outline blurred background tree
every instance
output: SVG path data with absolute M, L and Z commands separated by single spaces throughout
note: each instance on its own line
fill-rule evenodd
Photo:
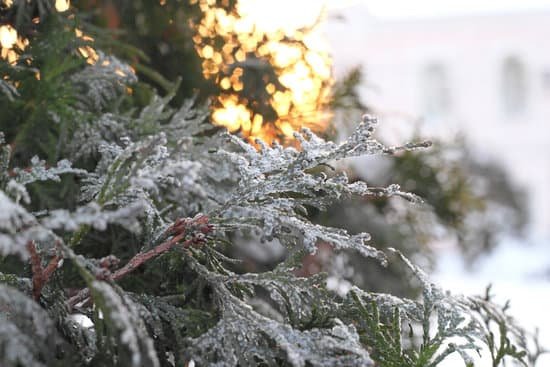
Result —
M 425 205 L 411 207 L 391 198 L 372 199 L 361 201 L 351 200 L 337 204 L 328 211 L 320 214 L 317 219 L 320 223 L 345 228 L 352 233 L 357 233 L 363 228 L 370 228 L 374 245 L 380 248 L 396 247 L 427 269 L 435 269 L 438 248 L 454 246 L 458 247 L 467 267 L 473 267 L 477 258 L 490 252 L 507 236 L 523 237 L 528 220 L 526 192 L 513 183 L 503 167 L 476 154 L 463 136 L 457 135 L 448 140 L 435 140 L 431 148 L 421 151 L 401 153 L 390 158 L 377 157 L 368 160 L 351 162 L 347 167 L 350 177 L 363 180 L 374 186 L 386 186 L 393 183 L 400 183 L 402 189 L 417 194 L 425 200 Z M 347 289 L 351 283 L 358 284 L 367 289 L 409 296 L 417 291 L 402 280 L 407 277 L 402 268 L 390 264 L 389 269 L 382 269 L 380 264 L 359 258 L 350 253 L 336 256 L 323 256 L 311 262 L 314 270 L 325 269 L 333 274 L 332 287 Z M 332 106 L 334 113 L 332 123 L 340 128 L 342 137 L 366 111 L 371 112 L 377 110 L 359 97 L 358 86 L 365 81 L 364 71 L 359 67 L 354 67 L 334 84 Z M 413 133 L 413 137 L 421 138 L 419 133 Z M 335 267 L 346 270 L 334 271 Z M 412 127 L 417 123 L 410 120 Z
M 225 126 L 231 132 L 240 132 L 252 142 L 258 137 L 269 143 L 274 140 L 292 140 L 293 131 L 304 125 L 319 133 L 326 132 L 329 120 L 328 107 L 332 80 L 330 76 L 330 59 L 327 52 L 311 47 L 311 32 L 315 25 L 287 32 L 265 32 L 249 18 L 241 15 L 238 2 L 233 0 L 201 1 L 87 0 L 74 5 L 88 13 L 87 30 L 95 36 L 98 46 L 123 58 L 133 65 L 141 79 L 167 91 L 172 89 L 174 80 L 182 79 L 182 85 L 173 103 L 178 103 L 186 97 L 197 96 L 200 101 L 211 101 L 213 108 L 212 120 L 215 124 Z

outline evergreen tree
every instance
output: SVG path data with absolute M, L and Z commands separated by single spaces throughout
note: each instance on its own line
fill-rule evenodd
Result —
M 150 99 L 134 95 L 131 89 L 140 83 L 131 68 L 117 57 L 101 52 L 82 29 L 78 13 L 56 11 L 52 0 L 2 1 L 1 21 L 18 32 L 21 47 L 14 45 L 15 60 L 1 60 L 0 99 L 0 205 L 0 366 L 169 366 L 196 365 L 435 366 L 453 352 L 463 357 L 466 365 L 472 365 L 470 353 L 482 348 L 489 350 L 495 367 L 507 359 L 527 363 L 537 357 L 526 353 L 526 334 L 490 298 L 453 296 L 431 283 L 425 273 L 398 251 L 371 247 L 368 233 L 350 234 L 345 230 L 312 223 L 307 215 L 348 197 L 396 197 L 415 206 L 423 201 L 395 185 L 374 188 L 361 181 L 351 182 L 343 172 L 323 173 L 320 168 L 342 159 L 362 155 L 386 155 L 426 148 L 425 142 L 389 147 L 373 139 L 376 118 L 366 114 L 348 139 L 338 144 L 319 138 L 307 129 L 295 134 L 300 148 L 256 143 L 260 148 L 209 124 L 209 109 L 187 98 L 170 106 L 177 84 L 161 97 L 150 88 Z M 320 242 L 382 263 L 400 262 L 422 287 L 422 299 L 415 300 L 353 288 L 343 296 L 327 291 L 323 274 L 301 278 L 294 273 L 307 255 L 315 252 Z M 235 257 L 232 249 L 242 236 L 283 246 L 287 255 L 274 266 L 259 272 L 242 272 L 242 258 Z M 91 326 L 80 321 L 84 315 L 92 321 Z

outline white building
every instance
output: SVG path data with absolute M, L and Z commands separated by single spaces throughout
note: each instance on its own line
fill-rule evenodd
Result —
M 550 12 L 494 14 L 408 20 L 380 20 L 370 16 L 363 4 L 340 11 L 343 20 L 330 19 L 326 32 L 331 42 L 337 75 L 359 64 L 364 68 L 366 82 L 361 91 L 365 101 L 377 109 L 383 123 L 403 131 L 423 118 L 423 130 L 425 134 L 447 135 L 451 132 L 462 131 L 481 153 L 496 159 L 508 169 L 514 181 L 527 189 L 530 194 L 531 232 L 537 238 L 550 236 L 550 46 Z M 408 135 L 404 132 L 397 138 L 406 139 Z

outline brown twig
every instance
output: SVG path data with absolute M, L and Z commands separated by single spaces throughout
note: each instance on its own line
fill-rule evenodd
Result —
M 142 252 L 137 254 L 124 266 L 113 273 L 111 278 L 116 281 L 122 278 L 146 262 L 166 252 L 176 245 L 180 241 L 185 237 L 185 232 L 163 243 L 146 252 Z M 183 246 L 187 248 L 186 243 L 190 241 L 190 240 L 183 242 Z
M 111 280 L 116 281 L 121 279 L 136 269 L 143 264 L 165 253 L 178 244 L 185 248 L 202 244 L 205 242 L 205 235 L 212 231 L 213 227 L 208 221 L 208 217 L 204 215 L 199 215 L 193 218 L 178 219 L 164 231 L 163 237 L 172 237 L 163 242 L 159 245 L 147 251 L 138 253 L 121 268 L 114 272 L 110 277 Z M 89 297 L 90 293 L 88 288 L 85 288 L 69 299 L 67 302 L 70 308 Z M 181 242 L 185 237 L 191 237 L 186 240 Z
M 147 251 L 136 254 L 125 266 L 119 269 L 112 275 L 111 279 L 116 281 L 122 278 L 146 262 L 166 252 L 172 248 L 187 236 L 191 234 L 191 238 L 181 243 L 182 248 L 189 248 L 190 246 L 205 243 L 205 237 L 203 236 L 212 231 L 212 227 L 208 222 L 208 217 L 204 216 L 198 216 L 192 219 L 187 218 L 183 219 L 179 219 L 170 226 L 165 233 L 174 237 Z
M 69 308 L 69 310 L 71 310 L 79 303 L 85 300 L 89 297 L 90 293 L 89 288 L 85 288 L 80 290 L 77 294 L 68 299 L 66 302 Z
M 57 255 L 53 257 L 44 269 L 41 264 L 41 260 L 40 256 L 37 251 L 35 242 L 31 239 L 27 244 L 27 249 L 30 255 L 31 269 L 32 273 L 33 297 L 35 300 L 39 300 L 42 290 L 45 285 L 57 267 L 61 258 Z

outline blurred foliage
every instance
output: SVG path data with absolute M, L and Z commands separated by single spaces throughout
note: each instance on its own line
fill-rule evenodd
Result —
M 51 162 L 56 162 L 62 149 L 61 145 L 65 143 L 61 137 L 66 136 L 68 129 L 84 117 L 76 113 L 72 107 L 76 102 L 72 85 L 66 78 L 66 74 L 76 71 L 85 65 L 85 60 L 78 56 L 78 48 L 85 43 L 76 37 L 74 32 L 65 29 L 61 24 L 67 22 L 53 13 L 43 22 L 32 27 L 37 34 L 32 43 L 22 53 L 17 67 L 15 68 L 6 63 L 2 63 L 0 70 L 5 80 L 17 82 L 17 94 L 23 98 L 13 100 L 5 99 L 0 100 L 0 108 L 3 112 L 0 116 L 0 129 L 5 132 L 7 139 L 14 144 L 14 154 L 17 162 L 26 161 L 37 154 Z M 56 32 L 56 37 L 52 37 L 52 32 Z
M 77 7 L 88 14 L 84 28 L 94 36 L 99 47 L 130 62 L 141 79 L 166 91 L 173 90 L 173 80 L 182 79 L 182 85 L 172 103 L 180 103 L 185 98 L 193 96 L 210 101 L 213 107 L 213 123 L 227 127 L 232 132 L 240 132 L 252 142 L 258 137 L 266 141 L 292 139 L 292 131 L 306 125 L 319 134 L 325 132 L 328 120 L 327 110 L 331 82 L 330 75 L 330 60 L 326 53 L 309 47 L 307 38 L 312 29 L 305 27 L 290 34 L 280 31 L 272 33 L 265 32 L 255 26 L 250 19 L 242 19 L 238 11 L 237 2 L 233 0 L 199 1 L 168 0 L 164 1 L 130 0 L 87 0 L 78 2 Z M 307 73 L 307 82 L 302 81 Z
M 348 174 L 352 179 L 365 180 L 372 186 L 383 186 L 398 182 L 405 191 L 415 193 L 424 199 L 426 203 L 422 208 L 405 206 L 391 198 L 352 200 L 344 201 L 335 205 L 327 212 L 319 213 L 315 220 L 325 225 L 342 227 L 355 234 L 366 227 L 371 229 L 375 245 L 379 248 L 395 247 L 427 269 L 433 269 L 436 262 L 436 249 L 439 243 L 458 246 L 464 257 L 465 266 L 472 267 L 478 257 L 493 250 L 505 236 L 522 236 L 528 221 L 526 193 L 512 182 L 506 170 L 496 162 L 478 155 L 463 135 L 435 141 L 430 149 L 414 152 L 405 152 L 395 155 L 391 159 L 379 158 L 368 162 L 348 165 Z M 335 278 L 346 279 L 364 288 L 404 295 L 416 294 L 418 288 L 400 281 L 406 277 L 403 267 L 391 265 L 386 270 L 375 262 L 344 253 L 337 261 L 331 256 L 320 256 L 314 261 L 314 269 L 332 272 Z M 372 111 L 376 109 L 362 101 L 358 88 L 365 83 L 362 69 L 356 66 L 336 82 L 332 105 L 335 112 L 335 125 L 348 130 L 351 122 L 366 110 Z M 335 262 L 347 270 L 334 271 Z
M 400 181 L 404 190 L 415 193 L 425 200 L 425 206 L 410 208 L 391 198 L 351 200 L 336 204 L 327 212 L 319 213 L 316 220 L 323 224 L 345 228 L 352 233 L 360 232 L 362 228 L 371 228 L 374 244 L 379 248 L 396 247 L 427 269 L 431 269 L 435 265 L 437 244 L 457 245 L 461 251 L 467 266 L 472 266 L 479 256 L 494 249 L 505 236 L 522 236 L 527 220 L 524 192 L 513 186 L 503 169 L 494 163 L 477 161 L 463 141 L 458 140 L 453 144 L 436 143 L 428 150 L 413 153 L 406 152 L 384 161 L 383 168 L 368 177 L 367 182 L 375 186 L 381 186 Z M 347 255 L 343 260 L 352 270 L 344 277 L 364 288 L 404 295 L 410 295 L 414 288 L 410 289 L 400 279 L 406 277 L 402 267 L 390 265 L 388 269 L 384 269 L 374 262 Z M 363 175 L 357 174 L 356 179 L 366 179 Z
M 442 141 L 434 145 L 430 151 L 421 152 L 417 155 L 406 153 L 396 158 L 388 170 L 385 180 L 392 182 L 403 182 L 403 189 L 416 193 L 425 199 L 444 228 L 448 228 L 462 250 L 469 263 L 482 253 L 492 250 L 505 235 L 522 235 L 527 222 L 526 193 L 512 183 L 504 168 L 491 161 L 485 161 L 477 157 L 463 138 L 455 138 L 454 142 Z
M 362 99 L 358 90 L 359 85 L 364 81 L 363 69 L 359 66 L 355 66 L 341 77 L 336 80 L 332 88 L 330 107 L 334 110 L 343 113 L 347 112 L 352 113 L 359 111 L 363 114 L 370 109 L 368 107 Z
M 203 78 L 200 59 L 195 50 L 192 38 L 197 31 L 191 27 L 190 21 L 201 19 L 203 15 L 197 3 L 192 4 L 188 1 L 174 0 L 160 1 L 136 0 L 82 0 L 74 4 L 82 15 L 84 28 L 94 36 L 98 47 L 127 61 L 135 68 L 140 79 L 155 86 L 165 93 L 173 88 L 175 81 L 181 78 L 183 87 L 178 89 L 178 93 L 173 102 L 175 104 L 198 93 L 203 100 L 216 93 L 215 86 Z M 235 6 L 235 1 L 218 1 L 219 5 L 231 9 Z

